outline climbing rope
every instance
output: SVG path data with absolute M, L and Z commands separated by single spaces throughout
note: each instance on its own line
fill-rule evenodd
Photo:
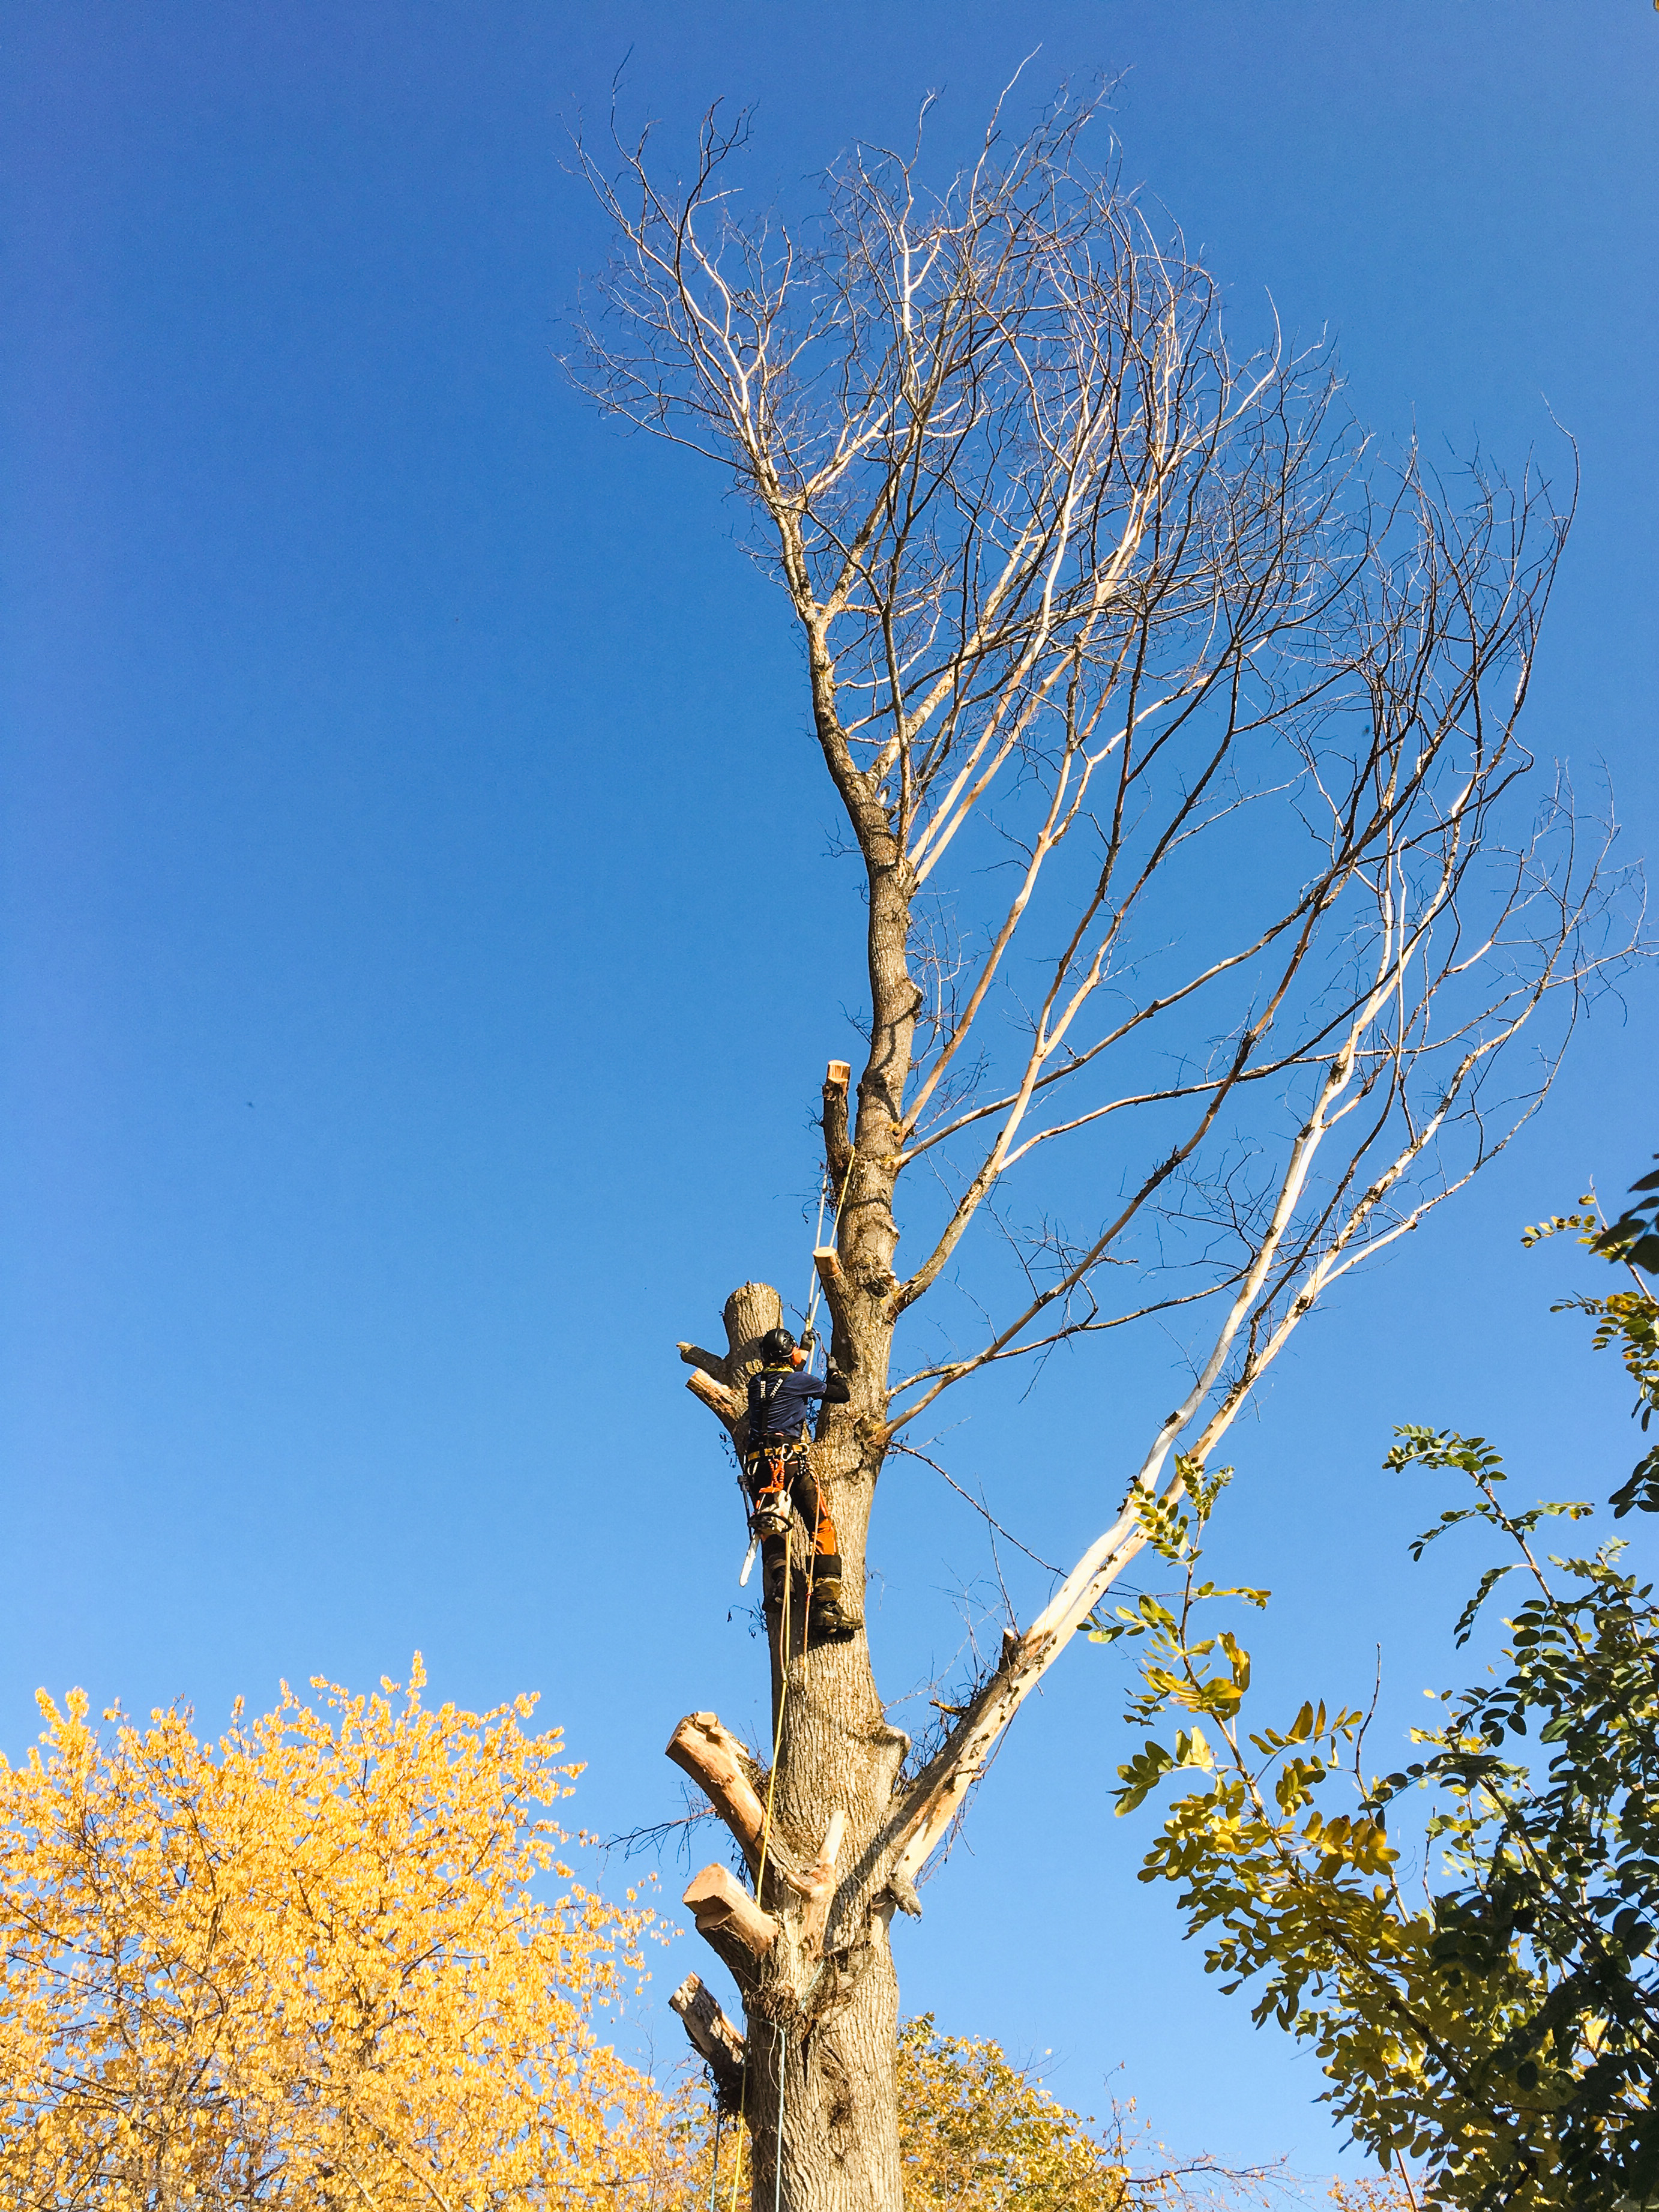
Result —
M 785 1590 L 779 1623 L 780 1693 L 755 1889 L 756 1900 L 763 1906 L 763 1887 L 773 1819 L 775 1789 L 789 1686 L 789 1664 L 787 1646 L 789 1613 L 787 1552 Z M 735 2212 L 741 2173 L 744 2135 L 741 2122 L 746 2112 L 748 2041 L 745 2037 L 744 2063 L 740 2080 L 738 2146 L 730 2212 Z M 806 1691 L 810 1647 L 810 1610 L 815 1580 L 816 1545 L 808 1567 L 806 1610 L 803 1619 L 802 1694 Z M 781 2067 L 775 2139 L 775 2197 L 781 2185 L 785 2072 Z M 781 2021 L 776 2025 L 782 2041 L 783 2068 L 787 2068 L 787 2033 Z
M 745 2039 L 744 2083 L 740 2090 L 739 2115 L 739 2124 L 738 2131 L 738 2148 L 731 2202 L 731 2212 L 736 2212 L 742 2172 L 744 2136 L 742 2123 L 744 2096 L 746 2092 L 746 2076 L 747 2064 Z
M 720 2143 L 722 2115 L 718 2102 L 715 2108 L 709 2206 L 709 2212 L 717 2212 L 718 2198 L 718 2165 Z
M 832 1247 L 837 1244 L 839 1224 L 856 1158 L 856 1145 L 850 1152 L 832 1222 L 830 1243 Z M 822 1286 L 814 1259 L 805 1327 L 809 1332 L 814 1328 Z M 822 1225 L 830 1180 L 827 1166 L 822 1177 L 817 1224 L 815 1233 L 815 1252 L 823 1246 Z
M 781 2054 L 778 2078 L 777 2118 L 775 2136 L 775 2212 L 781 2212 L 781 2196 L 783 2132 L 787 2079 L 787 2030 L 781 2021 L 777 2025 L 779 2046 Z
M 818 1207 L 813 1243 L 814 1255 L 823 1243 L 823 1220 L 830 1186 L 830 1170 L 826 1163 L 821 1173 Z M 812 1315 L 816 1310 L 818 1281 L 815 1259 L 809 1280 L 808 1328 L 811 1326 Z

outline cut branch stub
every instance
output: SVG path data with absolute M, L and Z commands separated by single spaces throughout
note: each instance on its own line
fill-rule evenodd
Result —
M 687 1377 L 686 1388 L 721 1419 L 735 1433 L 746 1412 L 746 1395 L 714 1379 L 708 1373 L 698 1369 Z
M 779 1923 L 758 1905 L 728 1869 L 714 1863 L 695 1876 L 683 1894 L 683 1903 L 692 1911 L 698 1931 L 730 1962 L 733 1945 L 748 1954 L 747 1967 L 750 1972 L 777 1939 Z
M 734 1389 L 745 1392 L 749 1376 L 763 1364 L 760 1339 L 782 1323 L 782 1304 L 778 1291 L 769 1285 L 750 1282 L 740 1285 L 726 1300 L 722 1315 L 728 1341 L 726 1381 Z
M 727 1364 L 725 1356 L 710 1352 L 703 1347 L 682 1340 L 676 1347 L 683 1362 L 701 1370 L 724 1386 L 728 1386 Z
M 742 2093 L 745 2057 L 744 2038 L 699 1977 L 691 1973 L 669 1997 L 670 2008 L 681 2018 L 692 2045 L 710 2068 L 721 2103 L 734 2107 Z
M 845 1323 L 848 1316 L 848 1303 L 847 1279 L 836 1247 L 831 1245 L 815 1248 L 812 1256 L 815 1268 L 831 1312 L 837 1322 Z
M 822 1127 L 824 1140 L 826 1164 L 837 1200 L 845 1182 L 852 1157 L 852 1146 L 848 1125 L 848 1086 L 851 1068 L 848 1062 L 830 1061 L 822 1092 Z
M 817 1957 L 822 1954 L 823 1931 L 836 1887 L 835 1869 L 846 1825 L 845 1813 L 837 1808 L 830 1817 L 823 1850 L 817 1863 L 801 1875 L 787 1875 L 785 1879 L 806 1902 L 800 1918 L 800 1942 L 807 1956 Z
M 760 1339 L 781 1323 L 782 1304 L 777 1290 L 763 1283 L 744 1283 L 729 1296 L 722 1314 L 729 1347 L 724 1357 L 684 1340 L 677 1347 L 681 1359 L 694 1370 L 687 1379 L 686 1388 L 721 1419 L 740 1450 L 744 1446 L 748 1378 L 762 1365 Z
M 678 1723 L 665 1748 L 665 1755 L 691 1777 L 709 1800 L 742 1846 L 751 1865 L 757 1864 L 765 1813 L 750 1772 L 752 1762 L 743 1743 L 721 1726 L 713 1712 L 697 1712 L 687 1716 Z

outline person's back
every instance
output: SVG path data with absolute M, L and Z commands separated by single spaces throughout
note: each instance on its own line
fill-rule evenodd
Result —
M 832 1404 L 847 1402 L 850 1395 L 847 1382 L 830 1363 L 823 1381 L 805 1371 L 811 1336 L 799 1346 L 786 1329 L 770 1331 L 761 1345 L 766 1364 L 750 1379 L 748 1389 L 749 1437 L 751 1449 L 763 1442 L 795 1442 L 801 1437 L 812 1406 L 818 1401 Z
M 751 1440 L 795 1441 L 810 1417 L 813 1405 L 829 1397 L 831 1402 L 843 1402 L 848 1394 L 844 1382 L 833 1393 L 830 1384 L 793 1366 L 769 1366 L 752 1377 L 748 1389 Z

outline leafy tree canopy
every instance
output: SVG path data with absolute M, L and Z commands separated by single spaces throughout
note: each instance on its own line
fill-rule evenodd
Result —
M 1206 1784 L 1172 1804 L 1140 1875 L 1182 1884 L 1181 1906 L 1229 1991 L 1250 1984 L 1257 2022 L 1273 2020 L 1315 2047 L 1329 2080 L 1328 2101 L 1386 2171 L 1420 2161 L 1431 2201 L 1477 2212 L 1504 2207 L 1626 2212 L 1659 2203 L 1659 2121 L 1650 2087 L 1659 2071 L 1659 1610 L 1614 1541 L 1589 1554 L 1545 1551 L 1545 1533 L 1591 1516 L 1582 1500 L 1512 1509 L 1501 1456 L 1484 1438 L 1407 1425 L 1385 1462 L 1390 1469 L 1461 1476 L 1466 1494 L 1413 1544 L 1413 1557 L 1457 1526 L 1480 1522 L 1503 1541 L 1455 1624 L 1461 1646 L 1500 1584 L 1519 1592 L 1500 1662 L 1471 1688 L 1443 1693 L 1440 1724 L 1413 1733 L 1422 1756 L 1401 1771 L 1367 1779 L 1358 1765 L 1365 1713 L 1310 1699 L 1286 1728 L 1245 1733 L 1239 1716 L 1249 1680 L 1249 1657 L 1229 1632 L 1200 1636 L 1194 1610 L 1218 1590 L 1197 1580 L 1198 1537 L 1222 1481 L 1191 1468 L 1185 1505 L 1158 1513 L 1152 1540 L 1185 1577 L 1178 1605 L 1147 1599 L 1095 1627 L 1097 1639 L 1142 1638 L 1146 1661 L 1132 1718 L 1184 1723 L 1120 1768 L 1119 1810 L 1127 1813 L 1176 1770 L 1199 1770 Z M 1526 1231 L 1526 1242 L 1568 1229 L 1628 1276 L 1613 1295 L 1565 1302 L 1592 1316 L 1597 1346 L 1620 1349 L 1644 1429 L 1659 1401 L 1653 1270 L 1659 1261 L 1659 1174 L 1635 1186 L 1636 1205 L 1609 1225 L 1592 1205 Z M 1420 1890 L 1408 1894 L 1389 1811 L 1413 1789 L 1431 1793 L 1430 1860 Z M 1613 1496 L 1614 1516 L 1659 1510 L 1659 1450 L 1650 1450 Z
M 100 1735 L 78 1691 L 60 1708 L 42 1693 L 46 1732 L 23 1765 L 0 1768 L 0 2200 L 98 2212 L 275 2205 L 301 2212 L 356 2204 L 388 2212 L 532 2203 L 567 2211 L 661 2192 L 680 2147 L 674 2103 L 604 2041 L 603 2027 L 640 1973 L 653 1916 L 634 1899 L 617 1910 L 576 1883 L 560 1854 L 568 1838 L 544 1813 L 571 1784 L 558 1731 L 533 1731 L 528 1698 L 483 1715 L 423 1706 L 418 1657 L 410 1685 L 366 1698 L 325 1685 L 320 1711 L 286 1690 L 276 1709 L 205 1742 L 177 1708 L 137 1727 L 112 1711 Z

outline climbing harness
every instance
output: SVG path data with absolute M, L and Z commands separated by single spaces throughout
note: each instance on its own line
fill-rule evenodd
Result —
M 745 1587 L 759 1547 L 769 1538 L 788 1535 L 795 1520 L 794 1508 L 788 1492 L 788 1455 L 792 1447 L 781 1439 L 764 1446 L 749 1455 L 756 1462 L 757 1474 L 775 1478 L 768 1482 L 757 1479 L 756 1494 L 750 1516 L 750 1540 L 739 1577 L 739 1588 Z M 763 1399 L 759 1411 L 764 1413 L 768 1401 Z M 748 1490 L 744 1488 L 745 1504 L 750 1503 Z
M 750 1540 L 739 1576 L 739 1588 L 746 1587 L 760 1544 L 769 1536 L 787 1535 L 793 1522 L 793 1505 L 785 1493 L 781 1446 L 777 1454 L 777 1485 L 761 1487 L 750 1518 Z M 762 1400 L 758 1410 L 763 1416 L 775 1395 L 778 1383 L 775 1381 L 769 1391 L 765 1386 L 766 1370 L 754 1380 L 762 1383 Z M 769 1487 L 775 1487 L 780 1495 L 769 1506 L 763 1502 Z M 763 1452 L 755 1451 L 750 1455 L 763 1459 Z M 739 1472 L 739 1486 L 744 1489 L 742 1475 Z M 749 1503 L 748 1491 L 744 1489 L 745 1504 Z

